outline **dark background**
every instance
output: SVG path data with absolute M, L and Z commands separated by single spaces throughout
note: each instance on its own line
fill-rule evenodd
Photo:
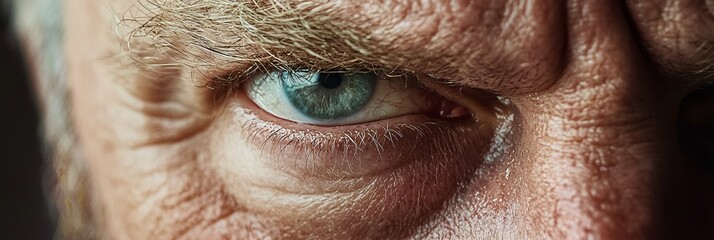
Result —
M 39 144 L 40 140 L 38 117 L 26 73 L 25 67 L 19 53 L 19 47 L 9 30 L 7 14 L 0 13 L 0 113 L 0 161 L 0 239 L 53 239 L 53 226 L 44 194 L 43 177 L 45 169 Z

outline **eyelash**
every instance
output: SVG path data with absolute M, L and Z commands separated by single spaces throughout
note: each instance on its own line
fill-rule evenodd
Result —
M 364 123 L 331 127 L 301 124 L 278 118 L 262 110 L 249 98 L 244 90 L 239 90 L 232 93 L 238 95 L 240 105 L 233 107 L 234 115 L 241 117 L 241 131 L 252 147 L 258 150 L 261 159 L 266 159 L 268 166 L 301 179 L 308 177 L 320 179 L 342 180 L 369 176 L 399 168 L 408 163 L 407 159 L 432 159 L 434 154 L 446 156 L 462 156 L 453 159 L 464 159 L 481 154 L 487 149 L 481 149 L 490 138 L 489 129 L 493 127 L 487 122 L 474 121 L 471 115 L 453 118 L 445 115 L 433 114 L 410 115 Z M 448 102 L 443 96 L 430 90 L 425 86 L 421 86 L 426 91 Z M 461 146 L 470 146 L 463 150 Z
M 479 129 L 456 122 L 442 122 L 422 118 L 404 119 L 406 123 L 380 126 L 357 126 L 350 130 L 307 129 L 294 129 L 271 122 L 279 119 L 263 119 L 250 111 L 239 108 L 239 115 L 244 116 L 243 134 L 255 146 L 261 146 L 260 150 L 261 158 L 270 159 L 271 166 L 303 178 L 307 176 L 324 179 L 345 179 L 362 177 L 395 168 L 404 164 L 404 160 L 413 159 L 409 154 L 427 155 L 434 153 L 453 156 L 462 155 L 468 152 L 484 152 L 459 148 L 462 146 L 484 146 L 483 134 L 478 134 Z M 361 172 L 358 166 L 349 167 L 350 164 L 365 164 L 365 159 L 369 159 L 370 168 Z M 396 152 L 411 152 L 395 158 L 386 154 Z M 416 149 L 427 145 L 436 149 Z M 467 144 L 452 145 L 452 142 L 460 141 Z M 360 155 L 377 153 L 376 157 Z M 411 147 L 414 149 L 400 149 L 404 147 Z M 290 155 L 290 160 L 284 157 Z

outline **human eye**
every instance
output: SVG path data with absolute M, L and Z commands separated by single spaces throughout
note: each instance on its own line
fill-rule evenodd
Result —
M 405 76 L 391 76 L 372 71 L 360 72 L 295 70 L 297 71 L 274 71 L 262 74 L 248 84 L 247 93 L 250 99 L 263 110 L 279 118 L 298 123 L 326 126 L 352 125 L 413 114 L 425 113 L 430 114 L 452 114 L 448 117 L 466 117 L 469 112 L 453 103 L 449 113 L 444 112 L 434 113 L 437 107 L 451 102 L 427 93 L 419 87 L 417 83 Z
M 249 144 L 253 158 L 280 172 L 286 172 L 298 178 L 315 177 L 331 179 L 341 179 L 367 176 L 394 171 L 399 167 L 418 163 L 422 160 L 439 155 L 450 155 L 448 161 L 460 161 L 482 155 L 495 128 L 496 114 L 488 107 L 493 105 L 492 95 L 485 94 L 479 99 L 460 99 L 467 95 L 444 90 L 448 88 L 435 83 L 435 79 L 405 74 L 387 73 L 380 71 L 348 71 L 338 70 L 312 71 L 298 69 L 294 70 L 275 70 L 257 74 L 245 80 L 239 92 L 239 122 Z M 433 163 L 442 166 L 444 159 Z M 296 182 L 285 183 L 291 185 Z
M 210 145 L 221 149 L 217 158 L 228 161 L 215 161 L 218 176 L 230 183 L 229 190 L 240 202 L 248 204 L 247 208 L 263 213 L 291 226 L 316 218 L 329 227 L 354 223 L 354 216 L 382 216 L 390 226 L 411 224 L 441 207 L 443 203 L 459 192 L 461 186 L 472 180 L 475 172 L 484 169 L 484 175 L 490 171 L 485 162 L 503 150 L 490 147 L 496 132 L 504 131 L 499 123 L 502 106 L 498 97 L 483 91 L 458 86 L 430 76 L 400 72 L 337 70 L 312 71 L 301 69 L 291 70 L 277 69 L 243 77 L 240 85 L 232 85 L 229 100 L 213 129 L 222 137 Z

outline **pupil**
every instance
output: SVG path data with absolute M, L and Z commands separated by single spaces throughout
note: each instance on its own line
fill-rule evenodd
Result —
M 323 87 L 328 89 L 332 89 L 336 88 L 340 86 L 343 80 L 341 76 L 341 74 L 329 73 L 320 73 L 318 79 L 318 83 Z
M 288 72 L 283 73 L 282 86 L 284 93 L 294 108 L 305 115 L 308 118 L 318 120 L 334 120 L 341 119 L 356 113 L 361 110 L 364 105 L 368 103 L 375 89 L 377 77 L 374 73 L 367 73 L 349 74 L 330 72 L 319 73 L 309 72 L 299 72 L 292 74 Z

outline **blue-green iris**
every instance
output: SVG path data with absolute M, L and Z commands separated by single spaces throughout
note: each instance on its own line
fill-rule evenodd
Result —
M 377 76 L 373 73 L 334 73 L 284 72 L 282 76 L 283 87 L 286 95 L 293 106 L 308 117 L 324 120 L 332 120 L 347 117 L 362 109 L 372 96 L 376 83 Z

